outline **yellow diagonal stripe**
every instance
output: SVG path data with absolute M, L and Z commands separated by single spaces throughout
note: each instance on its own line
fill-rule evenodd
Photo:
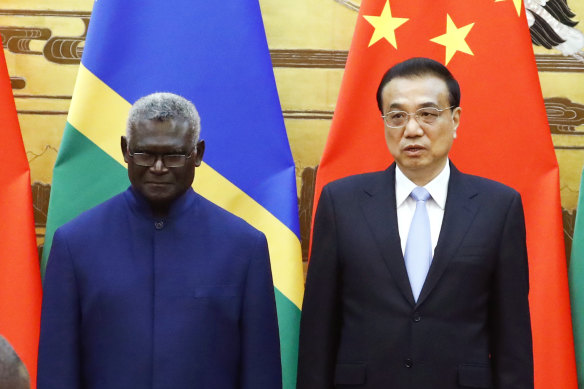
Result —
M 125 126 L 131 104 L 124 99 L 112 89 L 100 80 L 81 64 L 79 68 L 67 121 L 118 162 L 125 166 L 120 144 L 120 137 L 125 134 Z
M 300 242 L 295 234 L 284 224 L 249 196 L 204 162 L 196 171 L 196 178 L 193 186 L 197 192 L 217 205 L 242 218 L 266 235 L 269 247 L 274 286 L 300 309 L 302 305 L 303 289 L 303 279 Z M 120 136 L 124 135 L 126 120 L 131 104 L 99 79 L 81 64 L 79 70 L 68 117 L 68 122 L 115 160 L 125 167 L 120 146 Z

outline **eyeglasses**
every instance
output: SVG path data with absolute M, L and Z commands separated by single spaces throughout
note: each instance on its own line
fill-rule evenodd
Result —
M 194 152 L 187 155 L 183 154 L 162 154 L 140 153 L 133 153 L 128 150 L 128 155 L 133 158 L 135 164 L 139 166 L 150 167 L 154 165 L 160 155 L 163 165 L 168 168 L 181 167 L 185 165 L 187 159 L 191 158 Z
M 409 120 L 410 116 L 414 116 L 417 122 L 421 125 L 430 125 L 434 124 L 443 111 L 454 108 L 454 105 L 443 109 L 439 109 L 434 107 L 424 107 L 417 110 L 413 113 L 409 113 L 404 111 L 392 111 L 385 113 L 382 117 L 386 125 L 391 128 L 400 128 L 406 125 Z

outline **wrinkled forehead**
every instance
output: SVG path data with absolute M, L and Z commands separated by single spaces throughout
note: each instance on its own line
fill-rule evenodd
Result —
M 137 121 L 133 129 L 133 136 L 142 137 L 156 135 L 162 135 L 182 137 L 186 134 L 194 134 L 194 128 L 191 127 L 187 119 L 181 118 L 175 118 L 153 119 L 144 118 Z
M 449 92 L 446 82 L 440 78 L 432 75 L 423 75 L 425 76 L 397 77 L 393 79 L 385 85 L 382 91 L 382 105 L 384 109 L 391 108 L 396 108 L 434 106 L 444 106 L 448 105 L 449 99 Z
M 178 118 L 170 118 L 168 119 L 141 119 L 137 121 L 130 140 L 130 146 L 151 147 L 161 145 L 167 145 L 176 148 L 187 148 L 192 145 L 195 134 L 194 130 L 186 119 Z

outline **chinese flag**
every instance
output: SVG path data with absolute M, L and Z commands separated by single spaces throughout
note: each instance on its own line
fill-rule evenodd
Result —
M 530 301 L 534 347 L 535 381 L 537 389 L 562 388 L 576 388 L 577 384 L 560 205 L 558 168 L 549 129 L 522 0 L 363 0 L 361 6 L 330 133 L 318 172 L 315 197 L 316 205 L 323 186 L 331 181 L 348 175 L 385 169 L 392 160 L 385 143 L 383 123 L 376 104 L 376 90 L 385 71 L 393 64 L 415 56 L 426 56 L 447 65 L 462 87 L 461 122 L 449 157 L 462 172 L 478 175 L 499 181 L 518 190 L 522 195 L 525 211 L 530 272 Z
M 3 50 L 0 50 L 0 117 L 2 140 L 2 151 L 0 155 L 0 216 L 2 220 L 0 224 L 0 332 L 12 345 L 26 366 L 30 375 L 32 388 L 36 388 L 37 353 L 39 336 L 41 297 L 42 292 L 39 263 L 36 245 L 30 179 L 30 171 L 23 144 Z

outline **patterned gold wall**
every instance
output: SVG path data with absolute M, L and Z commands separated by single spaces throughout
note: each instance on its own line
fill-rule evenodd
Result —
M 33 183 L 51 184 L 53 166 L 64 127 L 93 2 L 88 0 L 3 0 L 0 6 L 0 28 L 26 149 L 30 163 Z M 302 188 L 302 172 L 318 164 L 327 136 L 359 7 L 361 1 L 341 0 L 260 0 L 270 50 L 287 130 L 297 170 L 299 194 Z M 584 164 L 584 61 L 562 56 L 558 51 L 535 47 L 543 94 L 547 105 L 551 131 L 560 167 L 562 206 L 570 211 L 576 207 L 581 169 Z M 584 18 L 584 0 L 567 0 L 578 21 Z M 42 185 L 35 185 L 35 197 L 46 200 L 47 194 Z M 38 205 L 37 220 L 42 228 L 44 209 Z M 584 23 L 576 28 L 584 30 Z

